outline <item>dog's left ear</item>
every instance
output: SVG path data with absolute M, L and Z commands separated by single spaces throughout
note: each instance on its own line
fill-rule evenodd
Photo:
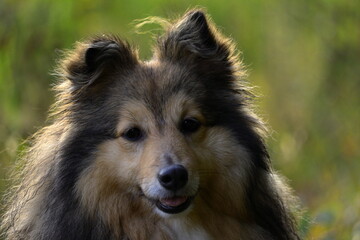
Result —
M 230 39 L 223 37 L 211 22 L 201 10 L 193 10 L 184 15 L 178 22 L 174 24 L 158 42 L 158 48 L 155 54 L 156 57 L 161 60 L 167 60 L 191 64 L 201 71 L 201 69 L 214 73 L 214 71 L 225 71 L 229 72 L 233 71 L 234 67 L 238 62 L 235 59 L 235 53 L 233 45 Z

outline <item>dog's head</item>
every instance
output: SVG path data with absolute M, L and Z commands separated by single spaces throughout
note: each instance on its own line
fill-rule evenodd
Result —
M 101 209 L 108 212 L 108 216 L 131 211 L 140 211 L 157 212 L 164 216 L 173 216 L 190 210 L 206 211 L 209 207 L 233 216 L 244 210 L 241 199 L 248 187 L 248 180 L 254 167 L 268 169 L 266 151 L 258 132 L 260 124 L 247 107 L 247 99 L 251 96 L 241 82 L 244 73 L 230 40 L 222 36 L 201 11 L 191 11 L 177 22 L 171 25 L 159 40 L 152 59 L 146 62 L 139 61 L 135 51 L 122 41 L 114 37 L 101 37 L 87 43 L 79 44 L 77 50 L 69 56 L 62 66 L 62 74 L 69 80 L 59 86 L 62 104 L 67 107 L 58 111 L 68 117 L 71 124 L 87 143 L 96 147 L 90 150 L 83 149 L 88 158 L 85 170 L 77 171 L 79 175 L 76 185 L 76 191 L 86 209 Z M 124 207 L 124 200 L 128 205 Z

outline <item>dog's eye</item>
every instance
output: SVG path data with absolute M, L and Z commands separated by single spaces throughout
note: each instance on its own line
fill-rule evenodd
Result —
M 130 141 L 134 141 L 132 142 L 138 141 L 143 137 L 143 133 L 142 133 L 141 129 L 137 128 L 138 127 L 134 127 L 132 128 L 131 128 L 125 131 L 122 136 L 126 139 Z
M 181 124 L 180 129 L 183 133 L 193 133 L 197 131 L 200 128 L 201 124 L 196 118 L 187 118 L 183 120 Z

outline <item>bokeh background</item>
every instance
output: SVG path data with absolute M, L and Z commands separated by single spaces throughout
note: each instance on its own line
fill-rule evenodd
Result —
M 140 47 L 140 55 L 145 59 L 151 56 L 151 45 L 154 41 L 151 34 L 135 34 L 133 20 L 150 16 L 177 17 L 190 8 L 201 6 L 207 10 L 224 34 L 229 35 L 235 40 L 249 71 L 249 81 L 256 86 L 255 91 L 260 97 L 258 111 L 272 128 L 268 143 L 275 168 L 287 177 L 306 210 L 303 215 L 300 225 L 304 239 L 360 239 L 360 44 L 360 0 L 315 0 L 311 1 L 291 0 L 229 0 L 225 1 L 187 0 L 116 1 L 76 0 L 47 1 L 35 0 L 0 0 L 0 190 L 2 195 L 8 183 L 7 179 L 20 150 L 21 143 L 44 124 L 49 106 L 53 101 L 53 94 L 50 89 L 55 80 L 51 73 L 62 50 L 71 48 L 75 42 L 95 34 L 106 33 L 117 34 Z M 152 29 L 156 32 L 159 26 L 145 26 L 144 33 Z

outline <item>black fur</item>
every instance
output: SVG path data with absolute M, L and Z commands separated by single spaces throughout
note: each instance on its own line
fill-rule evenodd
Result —
M 50 189 L 44 200 L 44 204 L 41 211 L 43 225 L 37 227 L 34 239 L 44 240 L 51 239 L 111 239 L 111 231 L 104 225 L 100 219 L 90 219 L 82 210 L 74 193 L 74 187 L 80 173 L 89 165 L 97 145 L 109 138 L 101 132 L 92 132 L 88 130 L 84 130 L 69 137 L 62 149 L 57 156 L 59 160 L 54 168 L 51 178 L 52 180 Z

